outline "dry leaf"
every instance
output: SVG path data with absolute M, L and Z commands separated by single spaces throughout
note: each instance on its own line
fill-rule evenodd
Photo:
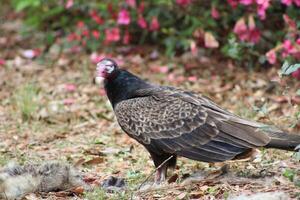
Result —
M 103 157 L 96 157 L 92 159 L 84 162 L 83 164 L 89 165 L 93 165 L 101 163 L 103 163 L 104 159 Z
M 205 43 L 205 47 L 210 48 L 217 48 L 219 47 L 219 43 L 215 38 L 212 33 L 209 32 L 205 32 L 204 43 Z

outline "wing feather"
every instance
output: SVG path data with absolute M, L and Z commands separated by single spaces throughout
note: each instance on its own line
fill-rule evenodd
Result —
M 197 160 L 212 162 L 222 161 L 233 158 L 248 149 L 266 145 L 271 139 L 259 129 L 261 124 L 243 119 L 227 111 L 222 109 L 206 97 L 198 96 L 192 93 L 168 87 L 155 87 L 136 91 L 135 98 L 122 101 L 115 106 L 115 111 L 119 124 L 125 132 L 147 147 L 151 147 L 151 151 L 170 153 L 175 153 L 182 156 Z

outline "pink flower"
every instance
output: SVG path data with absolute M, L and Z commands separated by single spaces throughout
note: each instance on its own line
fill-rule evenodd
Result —
M 266 57 L 269 63 L 271 64 L 275 64 L 276 63 L 276 59 L 277 59 L 276 53 L 274 49 L 272 49 L 266 53 Z
M 92 34 L 95 39 L 99 39 L 100 37 L 100 32 L 98 30 L 94 30 L 93 29 Z
M 236 8 L 238 6 L 239 2 L 239 0 L 227 0 L 228 4 L 231 4 L 229 5 L 233 8 Z
M 160 26 L 159 21 L 158 23 L 158 19 L 155 15 L 153 18 L 152 16 L 152 19 L 150 23 L 150 29 L 149 27 L 150 31 L 155 31 L 159 30 Z
M 285 51 L 289 54 L 295 53 L 296 50 L 293 45 L 291 41 L 289 40 L 285 40 L 283 43 L 283 47 Z
M 293 72 L 292 75 L 293 77 L 299 80 L 300 80 L 300 67 L 298 70 Z
M 68 9 L 72 7 L 74 3 L 74 1 L 72 0 L 67 0 L 66 5 L 65 3 L 65 8 Z
M 212 18 L 217 19 L 221 18 L 220 17 L 220 15 L 218 11 L 214 5 L 211 10 L 211 14 Z
M 84 27 L 85 25 L 83 21 L 78 21 L 77 23 L 77 27 L 80 29 Z
M 143 16 L 141 15 L 139 15 L 137 23 L 138 23 L 138 24 L 142 29 L 146 29 L 147 27 L 147 23 Z
M 89 31 L 90 30 L 86 29 L 84 31 L 83 29 L 82 35 L 88 38 L 89 38 Z
M 136 1 L 134 0 L 126 0 L 126 2 L 130 7 L 135 8 L 136 6 Z
M 284 20 L 286 24 L 287 24 L 289 29 L 297 31 L 295 30 L 297 30 L 297 26 L 295 20 L 291 19 L 288 15 L 284 14 L 283 17 Z
M 176 2 L 178 5 L 183 6 L 183 7 L 188 5 L 191 4 L 192 0 L 176 0 Z
M 123 44 L 129 44 L 130 40 L 130 34 L 128 30 L 126 30 L 123 37 Z
M 102 16 L 99 16 L 95 10 L 92 10 L 90 13 L 91 18 L 98 24 L 100 25 L 104 23 L 104 20 L 100 17 Z
M 242 41 L 250 42 L 255 44 L 256 43 L 260 40 L 260 36 L 261 36 L 259 29 L 256 28 L 254 18 L 253 20 L 253 16 L 249 16 L 248 23 L 248 27 L 246 24 L 244 18 L 239 19 L 235 25 L 234 29 L 234 33 L 238 35 L 239 39 Z
M 240 0 L 240 3 L 244 5 L 251 5 L 253 2 L 253 0 Z
M 105 42 L 107 43 L 116 42 L 120 40 L 120 31 L 118 27 L 116 27 L 114 28 L 106 29 L 105 32 Z
M 197 77 L 195 76 L 190 76 L 186 79 L 188 79 L 188 81 L 192 82 L 196 82 L 197 81 Z
M 281 3 L 286 5 L 289 6 L 292 4 L 293 0 L 281 0 Z
M 297 44 L 300 45 L 300 39 L 299 37 L 296 41 Z
M 139 5 L 138 9 L 138 13 L 141 14 L 144 12 L 145 6 L 144 2 L 142 1 Z
M 80 36 L 75 33 L 71 33 L 67 36 L 67 40 L 70 42 L 77 40 L 81 39 L 80 38 Z
M 260 19 L 264 20 L 266 17 L 266 11 L 270 5 L 270 0 L 256 0 L 257 6 L 257 14 L 259 15 Z
M 299 8 L 300 6 L 300 0 L 294 0 L 294 2 Z
M 68 83 L 64 85 L 65 90 L 68 92 L 72 92 L 76 91 L 76 87 L 77 88 L 75 84 Z
M 119 12 L 118 17 L 117 23 L 121 25 L 126 25 L 130 24 L 130 16 L 129 12 L 125 9 L 123 9 Z
M 4 66 L 6 63 L 6 61 L 5 60 L 0 58 L 0 66 Z
M 243 41 L 247 40 L 248 36 L 248 29 L 246 24 L 244 18 L 242 18 L 238 20 L 235 25 L 234 28 L 233 32 L 238 35 L 239 39 Z

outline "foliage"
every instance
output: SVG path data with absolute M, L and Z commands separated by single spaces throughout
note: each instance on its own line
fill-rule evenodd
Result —
M 206 49 L 208 53 L 216 52 L 220 49 L 224 56 L 239 61 L 248 61 L 252 66 L 255 62 L 275 64 L 279 59 L 300 60 L 300 11 L 300 0 L 227 0 L 226 2 L 219 0 L 206 1 L 178 0 L 139 1 L 134 0 L 118 1 L 95 1 L 71 0 L 59 1 L 49 0 L 45 2 L 41 0 L 12 0 L 13 4 L 16 11 L 23 11 L 27 24 L 46 32 L 46 39 L 48 43 L 56 42 L 61 43 L 75 52 L 83 49 L 92 52 L 97 51 L 104 47 L 113 47 L 117 45 L 146 44 L 156 44 L 163 47 L 168 55 L 173 55 L 187 51 L 191 51 L 194 55 L 198 54 L 199 49 Z

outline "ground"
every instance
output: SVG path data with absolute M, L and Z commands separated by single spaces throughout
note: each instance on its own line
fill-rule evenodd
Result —
M 110 105 L 101 87 L 93 83 L 95 65 L 90 62 L 89 56 L 82 53 L 78 54 L 63 53 L 58 56 L 52 55 L 36 59 L 25 58 L 20 49 L 10 50 L 6 49 L 1 53 L 8 57 L 6 65 L 0 67 L 0 167 L 11 161 L 23 163 L 30 162 L 42 162 L 48 160 L 59 160 L 66 161 L 77 166 L 89 179 L 93 179 L 95 184 L 100 183 L 106 178 L 110 176 L 125 178 L 127 186 L 124 191 L 108 193 L 99 188 L 91 192 L 78 192 L 42 194 L 45 199 L 178 199 L 224 199 L 242 193 L 250 194 L 260 192 L 283 191 L 289 194 L 293 200 L 299 198 L 299 174 L 299 162 L 292 152 L 265 149 L 261 149 L 255 158 L 229 162 L 227 172 L 222 176 L 218 170 L 220 163 L 215 165 L 179 158 L 177 167 L 166 184 L 156 187 L 145 189 L 153 180 L 154 167 L 148 154 L 143 147 L 125 134 L 118 126 Z M 146 49 L 136 49 L 132 54 L 115 56 L 122 65 L 145 79 L 158 84 L 171 85 L 190 90 L 207 95 L 221 106 L 243 117 L 275 125 L 280 128 L 292 132 L 299 132 L 299 97 L 295 96 L 300 83 L 289 77 L 280 78 L 276 67 L 253 71 L 227 61 L 216 61 L 211 57 L 192 58 L 187 54 L 174 58 L 167 58 L 161 55 L 157 58 L 150 57 L 143 53 L 142 57 L 139 53 Z M 30 194 L 26 199 L 39 198 L 41 194 Z M 168 73 L 164 66 L 168 66 Z

